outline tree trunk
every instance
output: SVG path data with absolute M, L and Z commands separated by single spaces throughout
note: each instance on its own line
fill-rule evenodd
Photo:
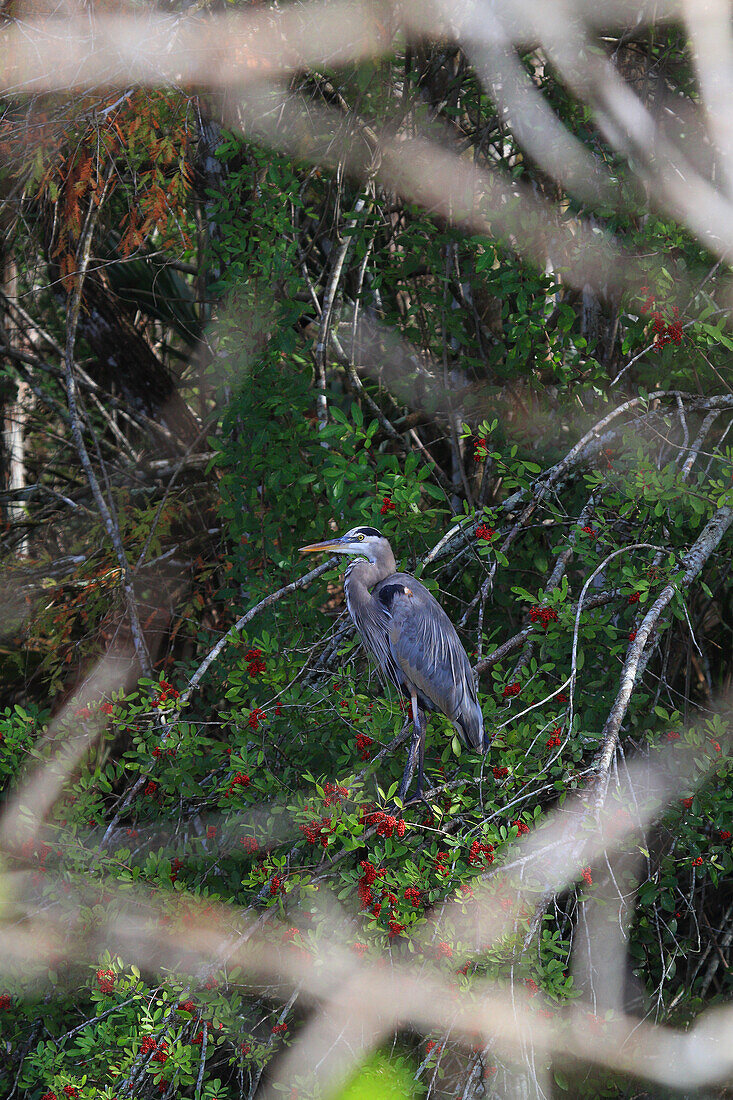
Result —
M 2 470 L 3 487 L 10 495 L 25 488 L 27 483 L 25 444 L 25 424 L 31 389 L 25 381 L 9 383 L 3 400 L 2 411 L 3 443 Z M 2 275 L 4 292 L 9 299 L 16 300 L 18 291 L 17 265 L 11 255 L 4 253 L 2 257 Z M 19 495 L 18 499 L 10 498 L 6 501 L 3 518 L 9 527 L 21 523 L 25 514 L 25 507 Z M 19 332 L 11 317 L 7 313 L 4 318 L 5 341 L 11 346 L 19 346 Z M 28 553 L 28 536 L 24 534 L 14 545 L 15 554 L 24 558 Z

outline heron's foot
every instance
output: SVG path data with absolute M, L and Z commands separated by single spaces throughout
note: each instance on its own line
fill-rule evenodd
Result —
M 415 794 L 408 798 L 402 800 L 402 810 L 405 810 L 414 808 L 421 804 L 424 805 L 432 814 L 432 808 L 427 796 L 422 790 L 418 790 Z M 395 804 L 394 808 L 399 811 L 400 807 Z
M 426 795 L 424 792 L 419 792 L 421 793 L 416 794 L 413 800 L 413 805 L 420 803 L 425 806 L 425 807 L 432 816 L 433 812 L 433 808 Z

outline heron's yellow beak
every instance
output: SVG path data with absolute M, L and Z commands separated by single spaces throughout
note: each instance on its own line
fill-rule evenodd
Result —
M 342 540 L 336 539 L 313 544 L 309 544 L 299 548 L 299 552 L 314 552 L 336 550 L 340 549 L 343 545 Z

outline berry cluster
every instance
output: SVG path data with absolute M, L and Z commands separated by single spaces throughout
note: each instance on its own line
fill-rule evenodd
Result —
M 394 504 L 389 496 L 384 496 L 382 505 L 379 512 L 383 515 L 388 513 L 389 511 L 397 509 L 395 504 Z
M 250 776 L 245 773 L 239 772 L 234 775 L 228 788 L 225 794 L 226 799 L 230 797 L 238 787 L 247 788 L 251 784 Z
M 154 1052 L 152 1056 L 152 1061 L 164 1063 L 168 1060 L 168 1045 L 166 1041 L 162 1039 L 159 1043 L 151 1036 L 145 1036 L 142 1041 L 140 1050 L 141 1054 L 146 1055 Z
M 369 750 L 373 743 L 373 739 L 364 734 L 360 733 L 356 735 L 356 748 L 360 755 L 361 760 L 365 761 L 369 760 Z
M 448 852 L 440 851 L 435 855 L 435 873 L 440 876 L 447 876 L 449 872 L 447 866 Z
M 558 619 L 557 613 L 554 608 L 542 606 L 532 606 L 529 612 L 530 619 L 532 623 L 540 622 L 544 630 L 546 630 L 550 622 L 556 622 Z
M 258 648 L 250 648 L 245 655 L 245 659 L 248 667 L 248 673 L 251 678 L 255 678 L 258 674 L 266 671 L 266 667 L 262 659 L 262 651 Z
M 109 968 L 107 969 L 98 969 L 96 973 L 96 977 L 99 987 L 100 992 L 104 994 L 109 994 L 114 992 L 115 988 L 115 973 Z
M 475 532 L 475 537 L 479 540 L 490 541 L 495 534 L 495 530 L 491 527 L 483 523 L 476 527 Z
M 175 758 L 177 752 L 176 748 L 171 748 L 163 749 L 159 746 L 156 746 L 152 751 L 153 758 L 157 760 L 161 759 L 165 756 Z
M 310 845 L 315 845 L 319 843 L 324 850 L 328 845 L 328 837 L 334 830 L 334 826 L 329 817 L 325 817 L 318 821 L 312 823 L 300 824 L 299 829 L 303 834 Z
M 152 708 L 158 708 L 169 699 L 178 699 L 181 693 L 165 680 L 162 680 L 159 685 L 160 692 L 151 702 Z
M 248 724 L 251 729 L 255 731 L 258 729 L 260 723 L 266 718 L 266 714 L 263 709 L 256 707 L 250 713 L 248 720 Z
M 682 343 L 683 336 L 683 327 L 679 315 L 678 307 L 672 307 L 672 320 L 667 320 L 656 302 L 655 295 L 649 291 L 648 287 L 644 286 L 640 289 L 642 294 L 646 295 L 645 300 L 642 305 L 642 312 L 651 314 L 653 325 L 654 339 L 653 344 L 654 350 L 661 350 L 667 343 L 671 342 L 678 346 Z
M 400 934 L 407 927 L 397 921 L 394 908 L 397 904 L 397 895 L 386 886 L 382 888 L 379 901 L 375 899 L 373 888 L 378 878 L 383 878 L 387 872 L 384 868 L 378 869 L 366 860 L 361 860 L 360 865 L 363 873 L 358 884 L 358 892 L 362 908 L 370 908 L 373 918 L 379 918 L 382 909 L 382 905 L 385 901 L 390 907 L 390 914 L 388 922 L 388 929 L 390 938 Z M 360 945 L 356 945 L 355 949 L 361 954 Z
M 560 727 L 555 727 L 552 732 L 552 736 L 546 741 L 546 745 L 548 748 L 559 747 L 561 744 L 561 735 L 562 731 Z
M 332 805 L 338 805 L 348 798 L 349 792 L 348 788 L 342 786 L 338 786 L 330 782 L 324 784 L 324 804 L 327 808 Z
M 358 885 L 358 892 L 362 908 L 367 908 L 371 906 L 374 900 L 372 888 L 378 877 L 383 877 L 386 873 L 385 869 L 378 869 L 366 860 L 363 860 L 359 862 L 363 873 Z
M 494 860 L 494 847 L 490 844 L 484 844 L 474 839 L 469 852 L 468 861 L 471 865 L 483 861 L 485 865 L 490 865 Z
M 404 819 L 397 819 L 395 815 L 390 815 L 380 810 L 376 810 L 365 816 L 365 824 L 376 827 L 377 836 L 388 837 L 392 837 L 395 833 L 400 837 L 404 836 L 406 827 Z

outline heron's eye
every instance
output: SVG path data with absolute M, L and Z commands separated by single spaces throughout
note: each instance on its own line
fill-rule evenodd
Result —
M 365 536 L 363 534 L 359 534 L 357 537 L 359 541 L 363 541 Z

